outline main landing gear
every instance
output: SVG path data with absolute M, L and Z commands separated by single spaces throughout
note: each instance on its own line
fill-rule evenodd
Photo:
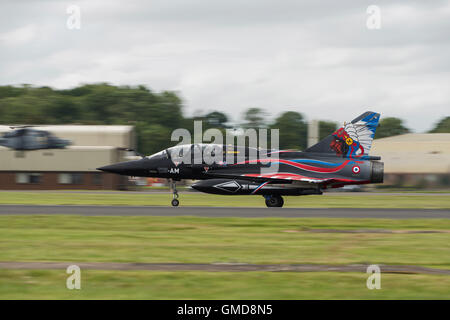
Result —
M 284 203 L 284 202 L 283 198 L 279 195 L 268 195 L 263 197 L 265 197 L 265 202 L 267 207 L 282 207 Z
M 172 206 L 177 207 L 179 204 L 178 196 L 179 197 L 176 187 L 176 181 L 172 180 L 171 181 L 171 189 L 173 194 L 173 198 L 171 202 Z

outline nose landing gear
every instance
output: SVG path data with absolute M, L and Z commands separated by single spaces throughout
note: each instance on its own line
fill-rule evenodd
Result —
M 267 207 L 282 207 L 284 203 L 284 202 L 283 198 L 279 195 L 267 195 L 269 196 L 265 196 L 265 202 Z
M 176 206 L 175 207 L 179 205 L 179 200 L 177 199 L 173 199 L 171 202 L 172 206 Z
M 179 204 L 178 196 L 179 197 L 176 187 L 176 182 L 173 180 L 171 180 L 171 189 L 173 194 L 173 198 L 171 202 L 172 206 L 176 207 L 176 206 L 180 205 Z

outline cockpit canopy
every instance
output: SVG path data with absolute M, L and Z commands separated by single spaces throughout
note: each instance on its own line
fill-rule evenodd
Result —
M 148 159 L 163 158 L 172 160 L 173 162 L 191 164 L 200 164 L 225 163 L 223 162 L 234 163 L 250 159 L 257 159 L 260 154 L 267 153 L 267 150 L 239 146 L 216 144 L 208 144 L 201 143 L 195 144 L 178 145 L 164 150 L 147 157 Z
M 147 157 L 148 159 L 161 158 L 165 158 L 173 160 L 180 158 L 184 158 L 189 157 L 196 154 L 203 155 L 207 154 L 212 156 L 223 153 L 223 145 L 215 144 L 187 144 L 185 145 L 178 145 L 164 150 L 154 154 Z

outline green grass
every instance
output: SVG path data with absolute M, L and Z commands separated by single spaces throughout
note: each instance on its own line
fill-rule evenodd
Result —
M 64 270 L 0 270 L 0 299 L 192 299 L 450 299 L 450 277 L 431 275 L 405 275 L 381 274 L 381 290 L 368 290 L 366 286 L 367 274 L 359 273 L 280 273 L 260 272 L 238 273 L 163 272 L 127 271 L 97 271 L 89 270 L 81 271 L 81 290 L 69 290 L 65 288 L 67 275 Z
M 171 199 L 171 194 L 165 193 L 144 194 L 134 193 L 73 193 L 39 192 L 0 192 L 0 204 L 59 205 L 104 205 L 169 206 Z M 285 197 L 285 207 L 314 208 L 341 208 L 345 207 L 366 208 L 413 208 L 450 209 L 450 197 L 439 195 L 383 195 L 371 194 L 369 195 L 336 195 Z M 180 193 L 180 206 L 217 206 L 265 207 L 264 199 L 260 196 L 225 196 L 196 193 Z
M 0 261 L 34 261 L 125 262 L 210 263 L 218 262 L 269 263 L 298 263 L 331 264 L 369 263 L 380 264 L 412 264 L 437 267 L 450 268 L 450 233 L 383 234 L 377 233 L 318 233 L 306 232 L 310 229 L 380 229 L 403 230 L 450 230 L 450 220 L 395 220 L 371 219 L 228 218 L 168 217 L 97 217 L 75 216 L 0 216 Z
M 197 263 L 230 262 L 280 264 L 296 263 L 327 264 L 352 264 L 356 263 L 417 265 L 437 268 L 450 269 L 450 233 L 387 233 L 311 233 L 310 229 L 340 229 L 433 230 L 450 231 L 450 220 L 402 220 L 368 219 L 233 218 L 165 217 L 97 217 L 56 215 L 58 216 L 0 216 L 0 261 L 55 261 L 75 263 L 80 262 L 134 262 Z M 409 298 L 450 299 L 449 276 L 382 274 L 382 290 L 368 290 L 365 285 L 368 274 L 358 273 L 224 272 L 163 272 L 82 270 L 82 291 L 65 289 L 66 270 L 0 270 L 0 299 L 238 299 L 404 299 Z

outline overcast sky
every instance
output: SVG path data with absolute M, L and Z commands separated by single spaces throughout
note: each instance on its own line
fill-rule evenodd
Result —
M 183 99 L 186 114 L 191 115 L 197 110 L 217 110 L 225 112 L 238 122 L 244 110 L 250 107 L 265 108 L 271 118 L 286 110 L 302 112 L 307 118 L 341 121 L 350 120 L 366 110 L 380 111 L 383 116 L 396 116 L 406 120 L 406 125 L 417 132 L 428 130 L 441 118 L 450 114 L 450 1 L 396 0 L 347 1 L 257 0 L 174 0 L 129 1 L 2 0 L 0 7 L 0 84 L 24 84 L 69 88 L 85 83 L 104 82 L 120 85 L 144 84 L 156 91 L 176 90 Z M 367 29 L 366 22 L 370 15 L 366 11 L 369 5 L 377 5 L 381 11 L 381 29 Z M 67 8 L 75 4 L 81 9 L 81 29 L 69 29 Z

